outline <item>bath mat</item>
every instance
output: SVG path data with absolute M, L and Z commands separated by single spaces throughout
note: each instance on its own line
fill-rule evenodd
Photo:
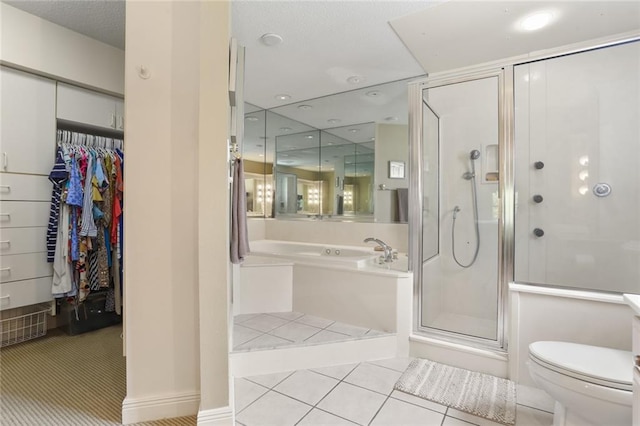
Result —
M 508 425 L 514 425 L 516 417 L 516 387 L 514 382 L 489 375 L 450 366 L 423 359 L 415 359 L 407 368 L 395 385 L 395 389 L 490 420 Z

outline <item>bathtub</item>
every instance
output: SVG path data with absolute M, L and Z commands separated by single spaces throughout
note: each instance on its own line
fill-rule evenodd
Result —
M 294 261 L 316 263 L 329 263 L 349 267 L 357 268 L 357 269 L 376 265 L 381 252 L 376 252 L 371 248 L 359 248 L 334 245 L 329 245 L 306 243 L 272 240 L 259 240 L 250 242 L 251 256 L 270 257 L 286 258 Z

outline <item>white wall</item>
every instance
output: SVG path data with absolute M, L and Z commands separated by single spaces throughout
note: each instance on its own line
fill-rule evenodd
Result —
M 124 95 L 124 51 L 108 45 L 44 20 L 3 3 L 0 3 L 1 26 L 0 59 L 2 63 L 67 82 L 117 95 Z
M 125 256 L 127 353 L 127 396 L 123 404 L 123 423 L 197 413 L 200 403 L 201 371 L 202 369 L 202 410 L 228 407 L 227 327 L 227 230 L 226 141 L 228 128 L 227 113 L 228 3 L 222 2 L 127 2 L 126 113 L 127 156 L 125 162 L 127 181 L 125 227 Z M 142 64 L 152 75 L 149 79 L 139 78 L 137 68 Z M 207 335 L 201 332 L 200 305 L 208 307 L 203 311 Z M 200 357 L 200 340 L 206 359 Z

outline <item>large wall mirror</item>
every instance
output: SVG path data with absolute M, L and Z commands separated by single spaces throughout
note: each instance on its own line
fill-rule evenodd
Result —
M 406 190 L 408 186 L 408 173 L 397 175 L 397 165 L 408 165 L 408 114 L 407 83 L 412 80 L 402 80 L 295 103 L 267 110 L 249 104 L 245 105 L 243 156 L 245 160 L 245 180 L 248 217 L 274 217 L 280 219 L 312 219 L 381 222 L 406 222 Z M 396 164 L 393 173 L 389 164 Z

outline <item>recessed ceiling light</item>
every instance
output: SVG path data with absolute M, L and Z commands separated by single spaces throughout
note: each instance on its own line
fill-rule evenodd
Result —
M 385 118 L 385 121 L 398 121 L 398 117 L 394 116 L 390 116 Z
M 333 145 L 333 142 L 328 142 L 327 145 Z
M 304 137 L 307 139 L 313 139 L 313 135 L 308 135 Z
M 292 130 L 292 128 L 288 127 L 283 127 L 279 128 L 279 130 L 284 132 L 288 132 Z
M 310 105 L 302 104 L 304 105 L 299 105 L 297 108 L 301 110 L 311 110 L 313 107 Z
M 326 121 L 329 123 L 332 124 L 340 123 L 342 121 L 339 119 L 333 118 Z
M 348 130 L 348 131 L 352 133 L 355 133 L 359 131 L 360 129 L 353 128 Z
M 257 117 L 253 116 L 250 116 L 246 117 L 247 122 L 248 121 L 250 121 L 254 122 L 260 120 Z
M 370 91 L 365 93 L 366 96 L 371 97 L 378 97 L 382 95 L 382 92 L 375 90 L 374 91 Z
M 287 100 L 291 99 L 291 96 L 287 94 L 277 94 L 276 96 L 275 94 L 275 99 L 285 101 L 283 100 Z
M 370 140 L 371 141 L 375 141 L 375 137 L 371 137 Z
M 263 35 L 262 35 L 260 39 L 263 44 L 267 46 L 274 46 L 282 43 L 283 39 L 280 35 L 272 33 L 267 33 Z
M 348 77 L 346 81 L 350 84 L 356 85 L 354 84 L 360 84 L 366 81 L 366 77 L 357 75 L 352 76 Z
M 518 22 L 518 26 L 521 30 L 526 31 L 535 31 L 540 29 L 550 24 L 554 17 L 553 13 L 549 11 L 540 11 L 531 14 L 525 17 Z
M 259 154 L 259 157 L 264 157 L 264 154 Z

